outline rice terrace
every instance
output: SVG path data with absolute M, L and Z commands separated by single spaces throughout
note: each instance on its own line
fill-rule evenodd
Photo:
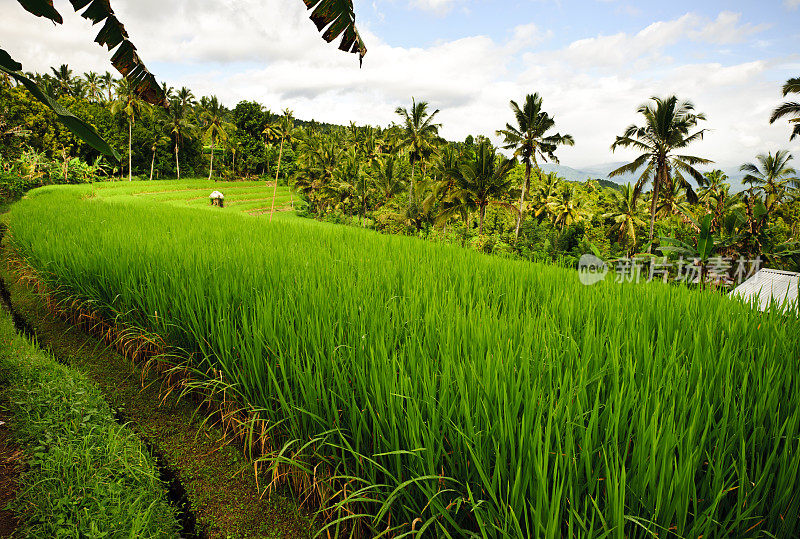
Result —
M 347 0 L 273 0 L 223 3 L 86 0 L 19 0 L 3 7 L 0 88 L 0 537 L 154 537 L 800 538 L 800 177 L 793 166 L 800 126 L 797 1 L 728 12 L 726 6 L 608 2 L 505 4 L 471 1 L 354 2 Z

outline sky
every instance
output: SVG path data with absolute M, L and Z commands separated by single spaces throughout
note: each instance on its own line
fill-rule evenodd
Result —
M 692 101 L 707 117 L 705 139 L 691 147 L 691 153 L 712 159 L 722 168 L 736 167 L 763 152 L 788 149 L 800 158 L 800 140 L 790 144 L 788 123 L 768 124 L 769 112 L 782 102 L 780 88 L 788 78 L 800 75 L 800 0 L 729 1 L 525 0 L 355 0 L 356 23 L 369 50 L 360 69 L 356 55 L 344 53 L 321 39 L 300 0 L 116 0 L 111 3 L 151 72 L 171 86 L 189 86 L 196 95 L 217 95 L 228 108 L 243 100 L 256 100 L 275 112 L 291 108 L 298 119 L 386 126 L 397 119 L 395 107 L 410 105 L 412 97 L 429 102 L 448 140 L 463 140 L 468 134 L 488 136 L 498 143 L 495 131 L 513 120 L 508 101 L 522 102 L 526 94 L 537 92 L 543 97 L 544 107 L 556 120 L 556 130 L 574 136 L 576 146 L 557 151 L 562 164 L 575 167 L 622 161 L 633 157 L 626 149 L 612 154 L 610 144 L 629 124 L 639 122 L 635 109 L 652 96 L 673 94 Z M 29 71 L 43 71 L 66 62 L 76 73 L 110 70 L 109 53 L 92 42 L 98 30 L 70 10 L 68 0 L 54 0 L 66 23 L 61 27 L 29 15 L 13 0 L 1 0 L 0 44 Z

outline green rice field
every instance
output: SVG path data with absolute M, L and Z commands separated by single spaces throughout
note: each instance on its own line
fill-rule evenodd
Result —
M 37 189 L 13 207 L 10 219 L 10 243 L 58 294 L 86 301 L 106 316 L 158 334 L 192 360 L 195 372 L 218 377 L 237 401 L 267 420 L 265 466 L 294 467 L 323 498 L 331 534 L 338 528 L 365 536 L 478 537 L 705 537 L 797 537 L 800 526 L 800 320 L 762 312 L 720 295 L 660 283 L 580 285 L 576 271 L 498 258 L 455 247 L 297 218 L 285 210 L 271 223 L 258 213 L 269 211 L 271 191 L 263 182 L 224 184 L 197 180 L 61 186 Z M 226 194 L 226 208 L 210 208 L 207 194 L 217 188 Z M 290 193 L 282 188 L 277 205 L 283 210 L 290 205 Z

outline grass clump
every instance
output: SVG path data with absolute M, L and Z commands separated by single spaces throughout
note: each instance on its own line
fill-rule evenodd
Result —
M 0 384 L 3 388 L 0 397 L 13 418 L 11 428 L 24 451 L 27 468 L 20 479 L 21 487 L 13 507 L 23 518 L 17 534 L 28 537 L 178 537 L 178 527 L 172 507 L 168 503 L 164 487 L 146 449 L 130 430 L 115 421 L 112 412 L 95 385 L 80 374 L 58 363 L 23 337 L 16 335 L 8 316 L 0 315 Z
M 331 510 L 369 536 L 403 534 L 446 537 L 796 537 L 800 526 L 800 392 L 800 323 L 797 318 L 758 313 L 745 304 L 715 294 L 659 283 L 581 285 L 575 271 L 489 257 L 457 248 L 309 221 L 278 219 L 271 224 L 245 215 L 153 204 L 135 195 L 85 198 L 88 188 L 50 188 L 35 191 L 12 210 L 13 247 L 61 297 L 82 300 L 111 319 L 156 333 L 192 358 L 190 367 L 250 409 L 260 421 L 247 424 L 254 445 L 265 447 L 261 467 L 305 492 L 313 490 Z

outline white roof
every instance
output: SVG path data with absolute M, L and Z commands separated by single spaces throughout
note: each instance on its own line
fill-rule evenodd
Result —
M 773 300 L 783 308 L 798 311 L 798 289 L 800 285 L 800 273 L 789 272 L 771 269 L 762 269 L 735 289 L 731 294 L 742 298 L 747 301 L 756 301 L 759 310 L 763 311 L 767 309 Z

